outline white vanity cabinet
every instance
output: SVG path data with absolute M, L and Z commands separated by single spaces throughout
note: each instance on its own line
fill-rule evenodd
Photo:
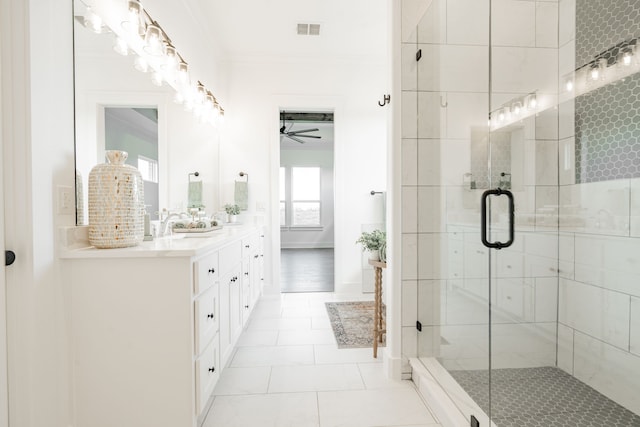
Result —
M 71 344 L 74 427 L 200 427 L 212 398 L 212 392 L 242 330 L 243 320 L 250 312 L 245 307 L 242 285 L 243 240 L 262 231 L 248 227 L 214 239 L 187 239 L 145 243 L 135 248 L 102 250 L 92 249 L 69 251 L 63 254 L 70 310 L 68 323 Z

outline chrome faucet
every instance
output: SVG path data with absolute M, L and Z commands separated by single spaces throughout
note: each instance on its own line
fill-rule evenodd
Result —
M 178 218 L 176 219 L 185 218 L 189 218 L 188 214 L 184 212 L 179 212 L 181 213 L 172 213 L 168 214 L 166 218 L 162 221 L 160 229 L 161 236 L 163 236 L 167 235 L 167 229 L 171 220 L 171 219 Z

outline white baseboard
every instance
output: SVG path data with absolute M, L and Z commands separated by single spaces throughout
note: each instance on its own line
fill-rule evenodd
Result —
M 385 373 L 387 377 L 395 380 L 402 379 L 411 379 L 409 378 L 404 378 L 402 371 L 402 358 L 394 358 L 389 355 L 389 349 L 385 347 L 384 353 L 383 364 L 383 368 Z

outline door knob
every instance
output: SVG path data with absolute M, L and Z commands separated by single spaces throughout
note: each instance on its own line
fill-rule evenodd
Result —
M 9 266 L 13 264 L 16 258 L 16 256 L 14 252 L 10 250 L 6 250 L 5 253 L 5 266 Z

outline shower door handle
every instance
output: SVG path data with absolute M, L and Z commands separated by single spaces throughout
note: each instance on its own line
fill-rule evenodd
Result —
M 496 189 L 488 190 L 483 193 L 481 200 L 481 238 L 483 245 L 489 248 L 500 249 L 513 245 L 515 232 L 514 231 L 514 199 L 513 195 L 510 191 L 499 188 Z M 506 242 L 489 242 L 487 238 L 487 199 L 493 195 L 500 196 L 504 195 L 508 198 L 509 208 L 508 206 L 509 228 L 509 240 Z

